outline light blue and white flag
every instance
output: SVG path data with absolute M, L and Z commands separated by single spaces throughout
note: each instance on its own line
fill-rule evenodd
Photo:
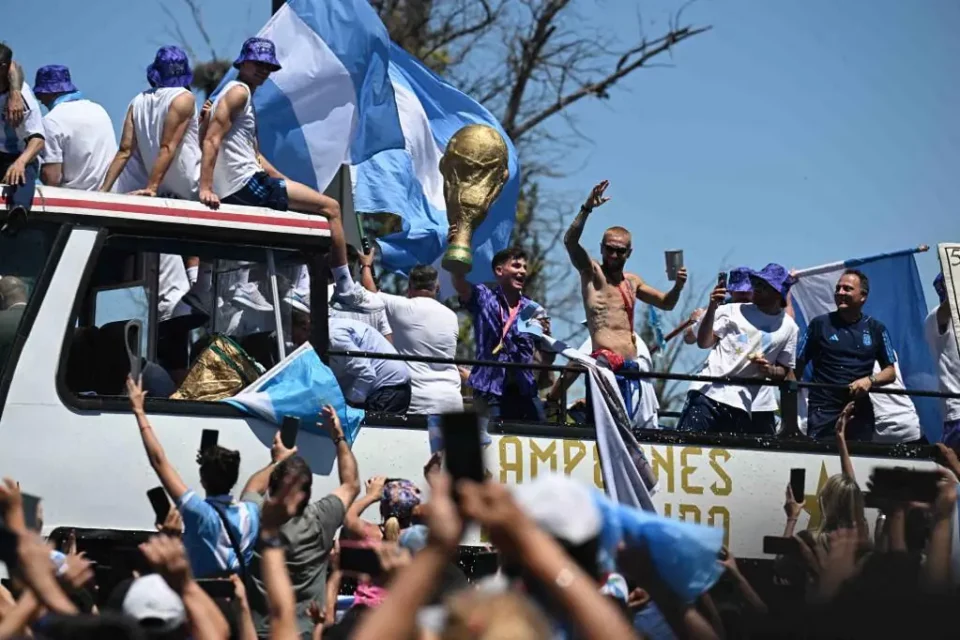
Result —
M 492 280 L 491 259 L 496 252 L 507 247 L 512 233 L 520 187 L 520 169 L 516 150 L 497 119 L 478 102 L 445 82 L 396 44 L 391 44 L 389 74 L 393 86 L 405 143 L 402 148 L 382 152 L 352 169 L 355 210 L 364 213 L 394 213 L 402 219 L 403 231 L 378 239 L 385 268 L 404 273 L 417 264 L 434 264 L 445 250 L 448 224 L 439 163 L 448 142 L 457 131 L 468 124 L 486 124 L 494 127 L 503 135 L 509 150 L 509 180 L 473 237 L 474 265 L 469 279 L 476 283 Z
M 927 312 L 923 289 L 914 256 L 918 249 L 907 250 L 829 264 L 802 270 L 796 273 L 798 280 L 791 290 L 796 320 L 802 334 L 814 317 L 835 311 L 834 293 L 836 284 L 845 269 L 854 268 L 861 270 L 870 280 L 870 291 L 863 311 L 886 325 L 897 357 L 907 390 L 937 390 L 938 384 L 935 363 L 924 338 L 924 322 Z M 935 398 L 911 398 L 919 416 L 923 432 L 931 442 L 939 442 L 942 429 L 942 418 L 939 400 Z
M 321 361 L 310 343 L 304 343 L 252 384 L 233 397 L 224 401 L 250 414 L 280 426 L 285 416 L 294 416 L 300 419 L 301 430 L 319 434 L 326 434 L 317 424 L 318 417 L 324 405 L 332 405 L 340 418 L 346 441 L 352 446 L 364 417 L 364 411 L 349 406 L 331 369 Z
M 284 174 L 321 192 L 326 189 L 342 165 L 359 163 L 386 149 L 403 149 L 404 141 L 392 85 L 387 76 L 390 41 L 385 27 L 367 0 L 288 0 L 257 35 L 274 42 L 278 59 L 283 68 L 273 74 L 254 94 L 260 148 L 265 157 Z M 236 78 L 236 70 L 230 70 L 219 87 Z

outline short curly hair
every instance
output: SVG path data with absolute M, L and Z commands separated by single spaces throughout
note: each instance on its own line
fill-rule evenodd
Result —
M 209 495 L 222 495 L 229 494 L 238 481 L 241 456 L 239 452 L 216 445 L 198 453 L 197 460 L 202 484 Z

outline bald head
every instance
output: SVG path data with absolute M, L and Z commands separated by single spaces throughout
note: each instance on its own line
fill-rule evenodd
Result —
M 0 279 L 0 308 L 9 308 L 12 304 L 27 303 L 27 289 L 25 284 L 21 279 L 14 276 L 6 276 Z
M 615 226 L 607 229 L 604 234 L 601 243 L 602 266 L 609 273 L 621 273 L 632 252 L 631 235 L 627 229 L 619 226 Z

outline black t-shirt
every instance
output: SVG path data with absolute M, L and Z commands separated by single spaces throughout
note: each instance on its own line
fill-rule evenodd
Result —
M 889 334 L 881 322 L 867 315 L 852 323 L 845 322 L 836 311 L 814 318 L 810 323 L 798 346 L 797 359 L 797 370 L 799 375 L 808 362 L 813 364 L 812 382 L 842 385 L 848 385 L 854 381 L 872 375 L 875 361 L 879 363 L 882 369 L 894 364 L 896 357 Z M 820 389 L 811 389 L 808 398 L 808 407 L 839 412 L 849 400 L 849 392 Z

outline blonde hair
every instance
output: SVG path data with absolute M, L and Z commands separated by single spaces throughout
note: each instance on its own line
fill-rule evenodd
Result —
M 441 635 L 441 640 L 549 640 L 552 636 L 551 628 L 543 613 L 533 605 L 526 596 L 516 593 L 487 594 L 476 592 L 468 592 L 452 597 L 447 603 L 447 615 L 446 625 Z
M 395 517 L 391 517 L 384 523 L 383 534 L 383 541 L 396 542 L 399 540 L 400 532 L 400 527 L 399 520 Z
M 819 493 L 818 497 L 821 513 L 821 520 L 815 533 L 818 539 L 822 539 L 830 533 L 839 529 L 849 528 L 856 529 L 862 533 L 866 530 L 866 523 L 863 493 L 854 479 L 842 474 L 836 474 L 829 478 Z

